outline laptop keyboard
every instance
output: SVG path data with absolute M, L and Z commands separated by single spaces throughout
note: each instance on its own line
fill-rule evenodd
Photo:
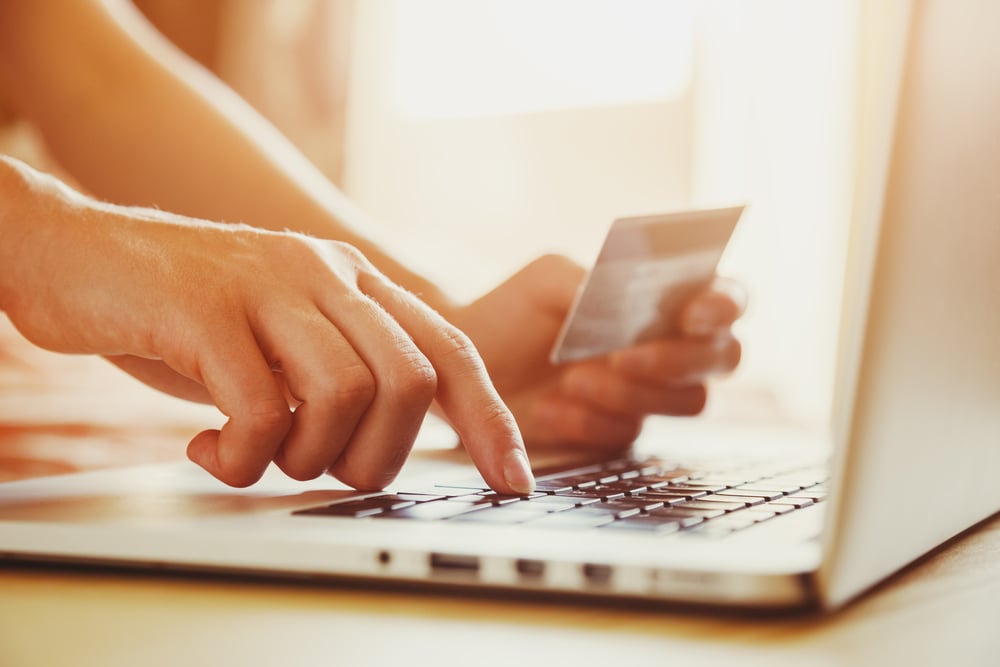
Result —
M 658 459 L 641 460 L 623 460 L 538 476 L 535 492 L 529 495 L 505 495 L 494 492 L 480 479 L 370 496 L 293 512 L 298 515 L 387 520 L 446 521 L 568 529 L 594 529 L 672 533 L 680 531 L 719 538 L 825 500 L 828 474 L 825 467 L 771 468 L 752 466 L 722 470 L 705 470 L 672 464 Z

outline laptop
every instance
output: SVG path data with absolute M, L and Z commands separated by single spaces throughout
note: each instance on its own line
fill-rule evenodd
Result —
M 854 223 L 843 319 L 835 416 L 830 441 L 807 447 L 794 434 L 746 429 L 706 420 L 651 420 L 632 452 L 617 460 L 580 462 L 538 471 L 538 492 L 529 498 L 492 494 L 460 451 L 433 449 L 416 451 L 389 492 L 360 494 L 328 479 L 297 483 L 272 470 L 251 489 L 228 489 L 192 464 L 160 464 L 0 484 L 0 557 L 16 561 L 84 564 L 496 591 L 759 608 L 839 607 L 926 553 L 1000 510 L 1000 204 L 1000 54 L 992 30 L 1000 21 L 1000 3 L 938 1 L 917 2 L 896 44 L 884 44 L 890 76 L 879 77 L 878 94 L 899 102 L 874 122 Z

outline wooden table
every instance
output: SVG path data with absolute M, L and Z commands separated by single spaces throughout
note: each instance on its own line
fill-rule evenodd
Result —
M 549 664 L 554 665 L 796 665 L 1000 665 L 1000 517 L 994 517 L 837 614 L 764 617 L 673 608 L 657 609 L 493 597 L 220 578 L 167 576 L 49 567 L 0 566 L 0 666 L 38 665 L 312 665 L 316 664 L 449 665 Z M 8 356 L 0 365 L 0 435 L 0 468 L 10 478 L 145 461 L 183 459 L 183 443 L 212 413 L 148 393 L 100 360 L 49 356 L 20 343 L 8 329 L 0 331 L 0 350 Z

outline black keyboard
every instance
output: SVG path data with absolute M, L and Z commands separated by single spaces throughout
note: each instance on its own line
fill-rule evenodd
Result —
M 375 495 L 293 512 L 303 516 L 325 516 L 391 520 L 441 521 L 502 524 L 552 528 L 617 530 L 665 533 L 683 531 L 719 537 L 824 501 L 827 491 L 827 469 L 814 466 L 785 469 L 757 465 L 710 471 L 673 464 L 659 459 L 623 460 L 537 476 L 536 491 L 529 495 L 505 495 L 494 492 L 480 479 Z

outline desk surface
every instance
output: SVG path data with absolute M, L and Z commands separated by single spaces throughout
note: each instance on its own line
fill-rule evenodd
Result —
M 995 517 L 894 578 L 843 611 L 828 617 L 801 615 L 765 618 L 680 609 L 656 610 L 509 599 L 212 578 L 161 576 L 53 568 L 0 566 L 0 665 L 310 665 L 314 664 L 481 665 L 549 662 L 560 665 L 652 663 L 759 665 L 1000 665 L 1000 517 Z M 141 461 L 182 459 L 184 438 L 204 426 L 208 413 L 149 394 L 99 360 L 57 357 L 23 347 L 5 327 L 0 332 L 0 388 L 0 466 L 7 479 Z

